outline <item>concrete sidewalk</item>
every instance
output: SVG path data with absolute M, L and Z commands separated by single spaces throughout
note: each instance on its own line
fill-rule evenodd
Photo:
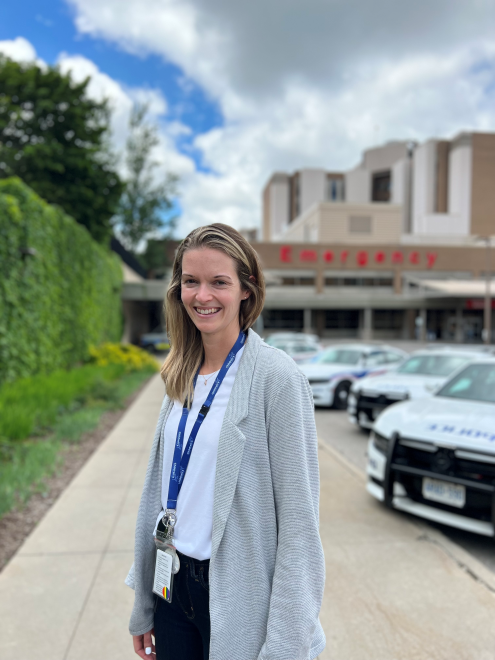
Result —
M 495 660 L 495 576 L 436 532 L 431 532 L 404 516 L 384 509 L 365 494 L 363 476 L 323 444 L 320 451 L 321 473 L 321 532 L 326 554 L 327 582 L 321 618 L 329 643 L 320 660 Z M 134 593 L 122 584 L 133 557 L 134 523 L 154 429 L 163 393 L 163 384 L 157 374 L 0 575 L 0 660 L 123 660 L 135 658 L 127 626 Z
M 326 584 L 321 619 L 327 638 L 327 646 L 319 660 L 495 660 L 495 574 L 443 535 L 409 516 L 387 509 L 366 493 L 364 475 L 334 450 L 320 442 L 321 505 L 320 527 L 326 560 Z

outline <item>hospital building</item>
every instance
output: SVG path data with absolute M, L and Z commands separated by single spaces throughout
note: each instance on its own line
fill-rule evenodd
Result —
M 482 335 L 487 272 L 495 272 L 495 133 L 462 133 L 449 140 L 431 139 L 422 144 L 407 142 L 393 142 L 365 151 L 359 164 L 350 171 L 340 172 L 312 169 L 272 173 L 262 193 L 262 240 L 254 244 L 264 263 L 268 286 L 263 321 L 266 330 L 285 329 L 310 330 L 324 337 L 357 337 L 367 339 L 415 338 L 420 333 L 426 339 L 463 342 L 480 342 Z
M 495 133 L 464 132 L 450 139 L 432 139 L 420 144 L 408 141 L 392 142 L 364 151 L 360 163 L 348 172 L 312 168 L 272 173 L 262 192 L 262 229 L 244 231 L 262 259 L 267 285 L 267 297 L 262 319 L 265 334 L 281 329 L 315 333 L 324 338 L 397 339 L 419 339 L 474 343 L 482 341 L 487 284 L 495 270 Z M 160 307 L 164 294 L 164 280 L 126 281 L 123 296 L 132 339 L 150 323 L 144 317 Z M 495 341 L 494 303 L 491 299 L 491 338 Z M 495 279 L 490 288 L 495 292 Z

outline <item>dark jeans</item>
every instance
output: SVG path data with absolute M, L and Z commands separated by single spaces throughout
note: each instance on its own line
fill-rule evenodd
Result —
M 168 602 L 156 595 L 154 623 L 156 655 L 157 660 L 209 660 L 210 630 L 209 595 L 209 560 L 198 561 L 178 552 L 181 565 L 178 573 L 174 576 L 172 596 L 172 603 Z

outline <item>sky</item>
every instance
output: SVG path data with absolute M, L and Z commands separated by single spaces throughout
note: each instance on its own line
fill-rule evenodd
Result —
M 112 109 L 112 139 L 116 152 L 123 153 L 129 117 L 134 102 L 147 102 L 151 119 L 159 125 L 160 143 L 156 150 L 157 176 L 170 170 L 180 176 L 178 238 L 197 226 L 221 221 L 240 229 L 261 226 L 261 189 L 275 170 L 292 171 L 305 167 L 319 167 L 338 172 L 357 166 L 364 149 L 396 139 L 423 141 L 432 137 L 450 138 L 461 131 L 495 131 L 495 0 L 285 0 L 180 0 L 18 0 L 0 7 L 0 51 L 16 60 L 56 64 L 79 80 L 91 75 L 89 93 L 96 98 L 109 98 Z

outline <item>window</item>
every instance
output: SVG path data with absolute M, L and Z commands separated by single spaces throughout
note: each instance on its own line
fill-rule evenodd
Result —
M 263 312 L 263 321 L 265 329 L 279 329 L 302 330 L 304 325 L 303 320 L 303 310 L 291 310 L 269 309 L 265 309 Z
M 359 310 L 325 310 L 325 329 L 358 329 L 359 325 Z
M 280 280 L 283 286 L 315 286 L 315 278 L 309 277 L 284 277 Z
M 398 373 L 413 374 L 431 375 L 440 376 L 447 376 L 468 363 L 470 358 L 465 356 L 447 355 L 418 355 L 410 358 L 398 369 Z
M 344 183 L 342 178 L 337 178 L 329 177 L 327 183 L 327 200 L 336 202 L 339 201 L 343 201 L 344 195 Z
M 293 351 L 296 352 L 305 353 L 303 352 L 310 353 L 314 353 L 320 349 L 317 345 L 309 344 L 306 342 L 299 342 L 293 344 Z
M 366 366 L 377 366 L 382 365 L 386 363 L 386 354 L 383 352 L 377 352 L 369 354 L 366 359 Z
M 362 358 L 362 354 L 359 350 L 339 349 L 331 348 L 319 354 L 314 360 L 315 363 L 320 364 L 340 364 L 355 365 L 359 363 Z
M 471 365 L 467 367 L 459 374 L 449 382 L 438 392 L 437 396 L 472 400 L 495 403 L 495 366 L 488 364 L 480 364 L 478 365 Z
M 358 234 L 371 234 L 372 230 L 372 218 L 368 216 L 348 216 L 349 224 L 348 222 L 349 233 Z
M 391 173 L 389 169 L 388 171 L 374 173 L 372 177 L 372 202 L 389 202 L 391 197 Z
M 332 200 L 336 200 L 337 198 L 337 185 L 335 180 L 331 180 L 330 185 L 330 199 Z
M 405 356 L 399 353 L 390 352 L 386 352 L 386 362 L 389 364 L 396 364 L 405 360 Z
M 294 213 L 294 217 L 298 217 L 300 213 L 300 187 L 299 176 L 294 176 L 294 191 L 293 195 Z
M 375 310 L 373 314 L 373 328 L 379 330 L 399 330 L 403 327 L 404 310 L 391 310 Z
M 372 287 L 393 287 L 393 279 L 384 277 L 361 277 L 357 278 L 341 277 L 326 277 L 324 282 L 325 286 L 349 286 Z

